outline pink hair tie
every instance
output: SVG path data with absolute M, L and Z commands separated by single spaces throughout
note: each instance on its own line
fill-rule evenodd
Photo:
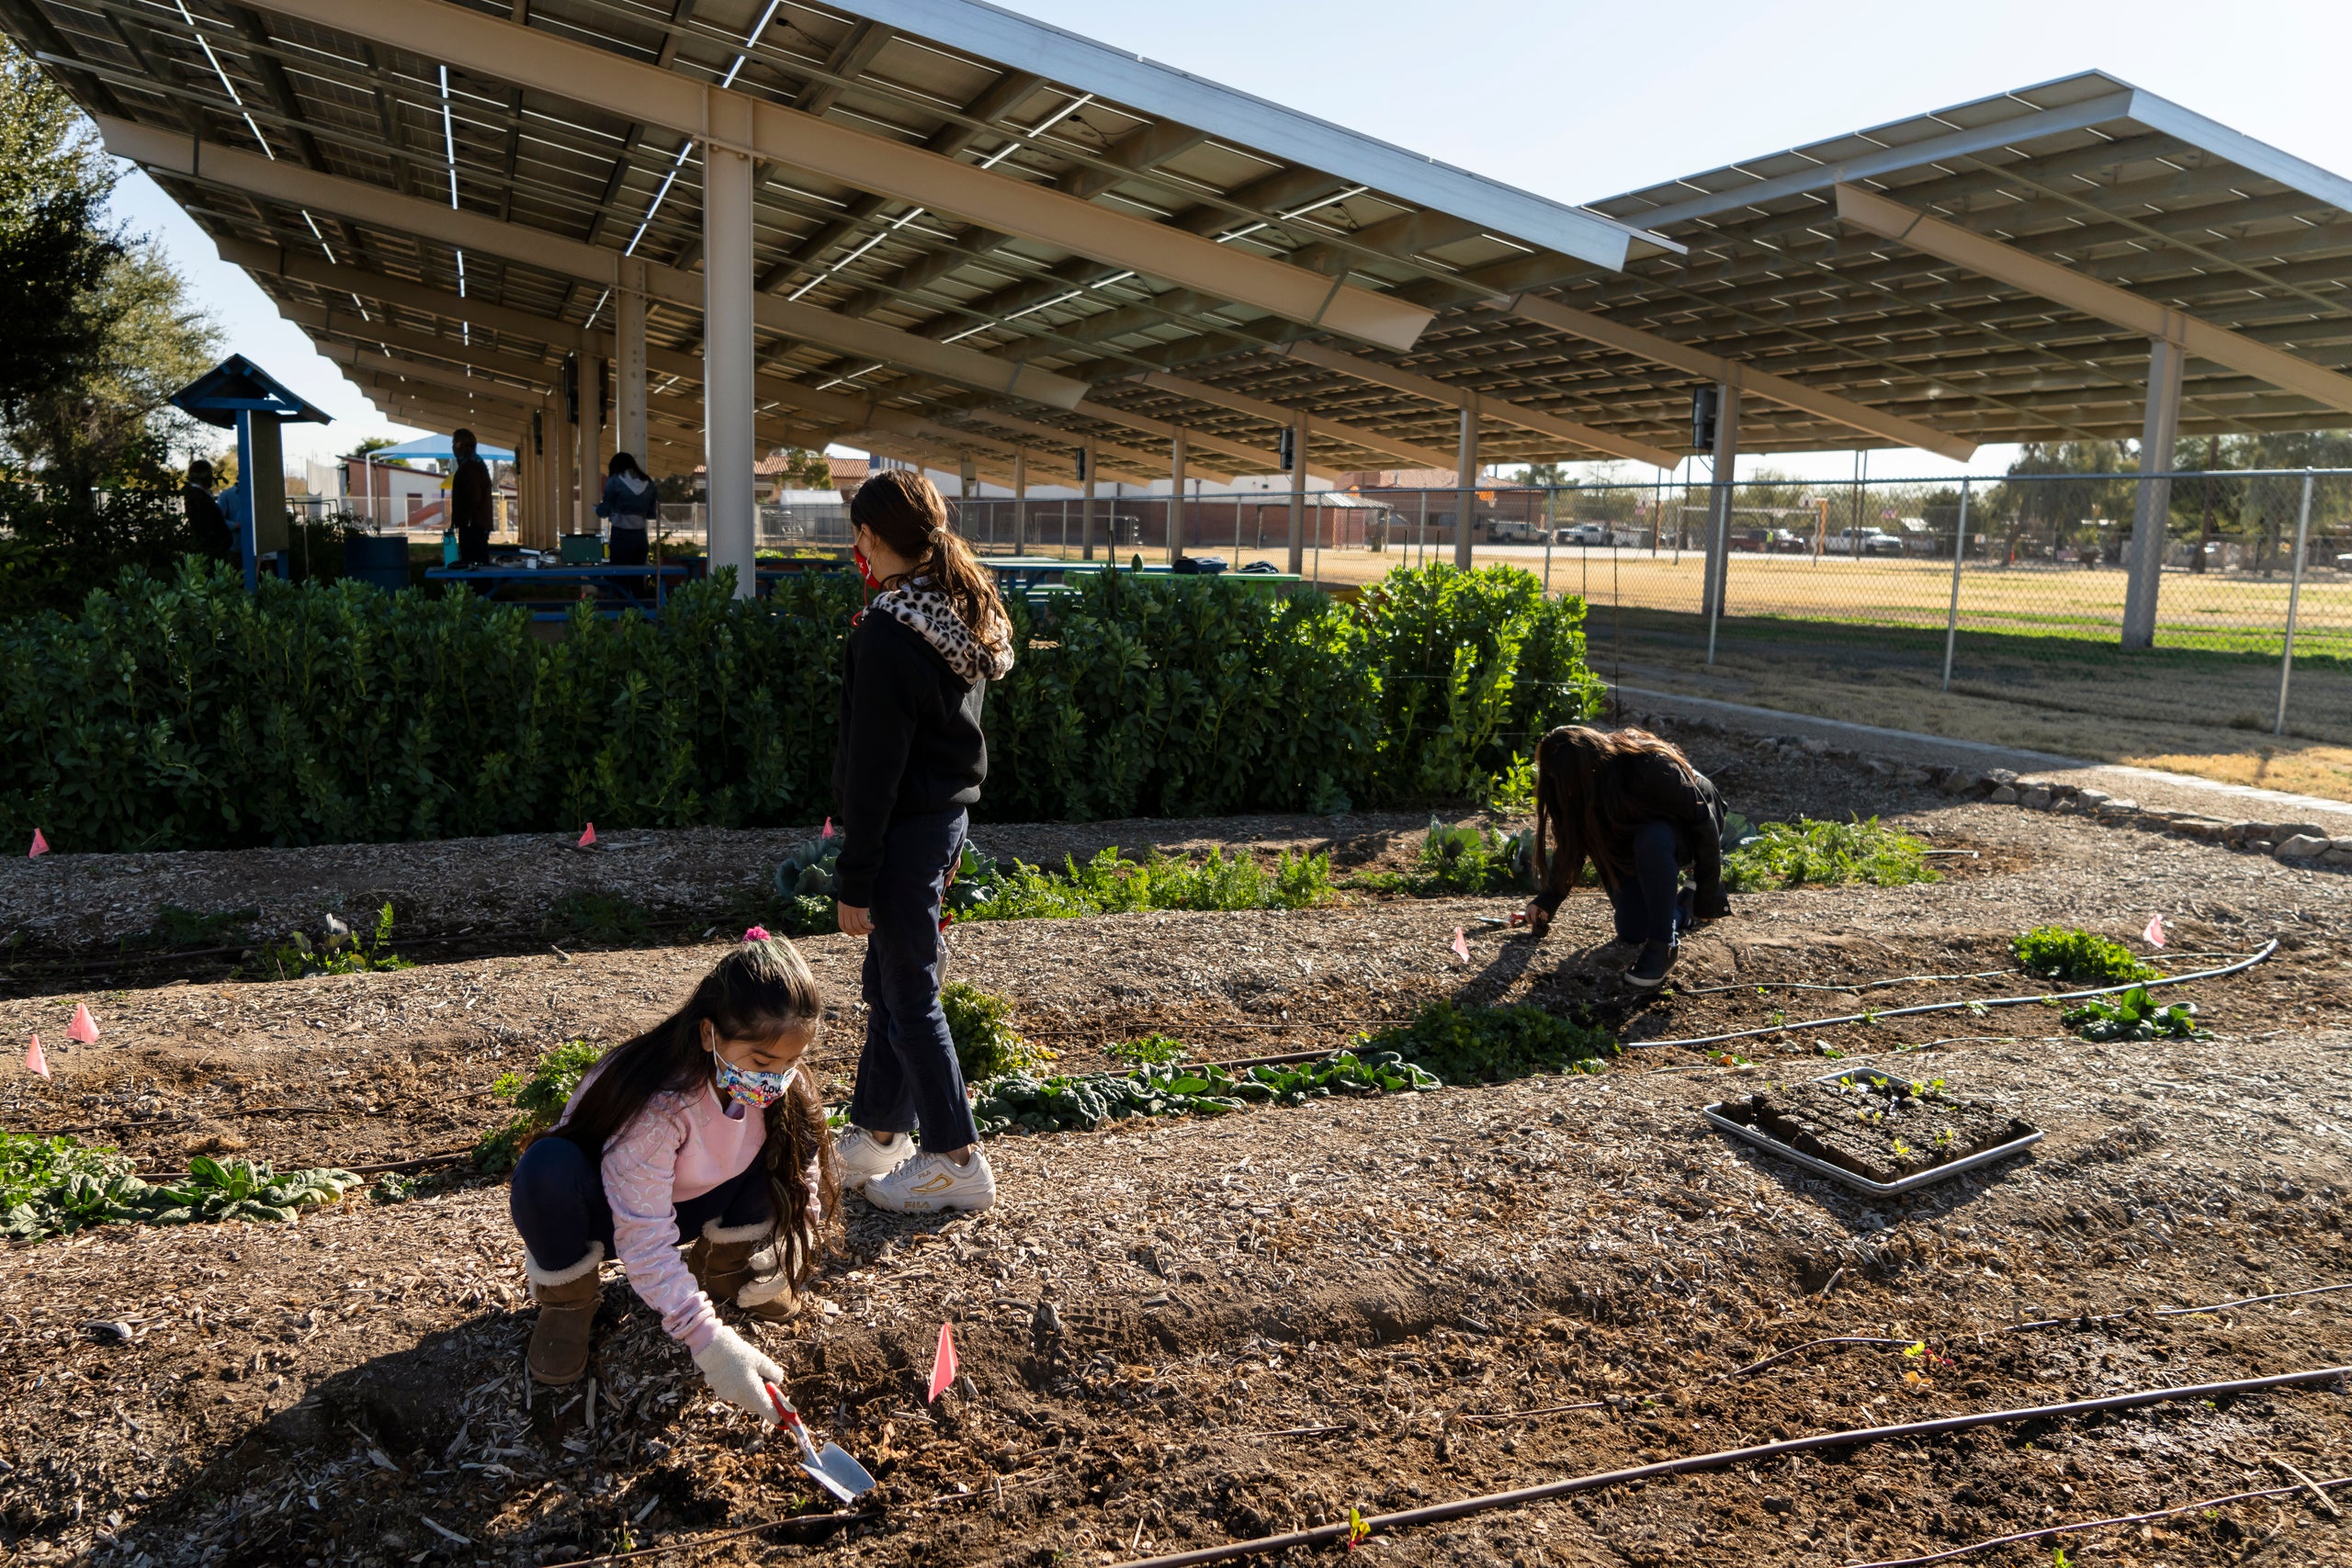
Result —
M 746 930 L 742 939 L 744 942 L 760 942 L 771 940 L 770 934 L 763 926 L 753 925 Z

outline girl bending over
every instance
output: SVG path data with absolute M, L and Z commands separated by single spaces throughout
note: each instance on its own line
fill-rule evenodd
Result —
M 797 949 L 754 927 L 669 1019 L 616 1047 L 584 1079 L 556 1128 L 526 1149 L 513 1176 L 512 1215 L 527 1250 L 526 1269 L 539 1310 L 526 1359 L 538 1384 L 565 1386 L 583 1375 L 600 1293 L 598 1269 L 611 1256 L 623 1261 L 630 1286 L 687 1349 L 715 1394 L 772 1424 L 777 1417 L 761 1384 L 783 1382 L 783 1370 L 721 1321 L 714 1303 L 729 1303 L 769 1321 L 790 1316 L 838 1226 L 839 1179 L 820 1104 L 800 1063 L 819 1033 L 822 1005 L 814 978 Z
M 1526 906 L 1526 919 L 1539 939 L 1589 859 L 1613 908 L 1616 940 L 1641 947 L 1625 977 L 1637 987 L 1653 988 L 1662 984 L 1677 958 L 1679 931 L 1732 912 L 1722 886 L 1722 838 L 1726 811 L 1717 787 L 1673 744 L 1637 728 L 1611 731 L 1574 725 L 1546 734 L 1537 748 L 1535 856 L 1541 890 Z M 1683 868 L 1692 871 L 1695 888 L 1679 887 Z M 1547 839 L 1555 832 L 1559 847 L 1547 855 Z

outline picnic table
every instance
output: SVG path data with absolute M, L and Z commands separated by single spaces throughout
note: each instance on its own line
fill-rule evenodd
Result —
M 544 605 L 532 611 L 535 621 L 566 620 L 582 588 L 591 589 L 600 615 L 616 616 L 629 607 L 658 615 L 671 587 L 689 577 L 688 568 L 681 564 L 616 565 L 601 563 L 571 565 L 457 566 L 430 569 L 426 580 L 471 585 L 486 596 Z M 556 595 L 508 593 L 518 587 L 559 590 Z
M 1001 587 L 1030 595 L 1058 586 L 1067 586 L 1069 578 L 1115 570 L 1133 573 L 1138 569 L 1113 560 L 1069 559 L 1055 557 L 978 557 L 980 563 L 998 575 Z M 1140 574 L 1152 577 L 1184 576 L 1194 580 L 1267 586 L 1295 585 L 1306 581 L 1295 573 L 1232 571 L 1197 574 L 1177 573 L 1168 563 L 1143 565 Z

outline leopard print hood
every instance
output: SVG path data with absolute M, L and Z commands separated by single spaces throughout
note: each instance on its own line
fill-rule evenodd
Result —
M 976 633 L 958 615 L 949 596 L 925 577 L 917 577 L 902 586 L 887 590 L 874 596 L 868 608 L 884 613 L 914 631 L 940 653 L 958 677 L 967 682 L 1002 680 L 1014 664 L 1011 626 L 998 615 Z

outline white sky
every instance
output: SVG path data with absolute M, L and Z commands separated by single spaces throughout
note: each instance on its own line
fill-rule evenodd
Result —
M 1190 0 L 1177 6 L 1126 0 L 1011 0 L 1011 8 L 1556 199 L 1584 201 L 2087 69 L 2101 69 L 2328 169 L 2352 173 L 2352 117 L 2344 113 L 2346 62 L 2352 57 L 2352 6 L 2340 0 L 1977 0 L 1965 6 L 1845 0 L 1681 0 L 1668 6 L 1555 0 Z M 345 451 L 366 435 L 418 434 L 383 423 L 239 270 L 219 261 L 197 227 L 135 170 L 119 189 L 117 212 L 159 237 L 225 331 L 225 341 L 337 418 L 334 426 L 288 428 L 289 460 Z M 1889 477 L 1958 471 L 1925 453 L 1875 453 L 1871 471 Z M 1755 460 L 1823 479 L 1850 474 L 1849 454 Z M 1985 448 L 1973 466 L 1981 472 L 2006 465 L 2006 449 Z

